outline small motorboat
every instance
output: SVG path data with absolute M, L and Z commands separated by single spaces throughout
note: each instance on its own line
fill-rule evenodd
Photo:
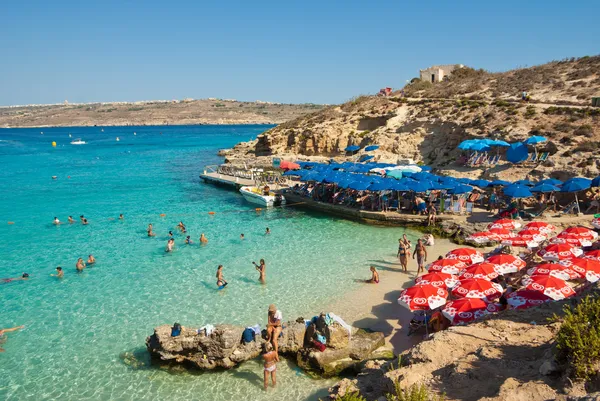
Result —
M 270 191 L 267 193 L 265 193 L 264 189 L 257 187 L 244 186 L 240 188 L 240 192 L 245 199 L 249 202 L 268 207 L 280 206 L 285 204 L 285 198 L 280 194 Z
M 83 145 L 87 143 L 80 138 L 78 138 L 70 142 L 71 145 Z

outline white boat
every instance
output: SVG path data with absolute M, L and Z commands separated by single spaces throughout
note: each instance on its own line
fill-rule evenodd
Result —
M 70 144 L 75 145 L 83 145 L 87 143 L 80 138 L 78 138 L 70 142 Z
M 264 194 L 264 189 L 256 187 L 245 186 L 240 188 L 240 192 L 245 199 L 249 202 L 257 204 L 268 207 L 279 206 L 285 204 L 285 199 L 282 194 L 277 194 L 271 191 L 268 195 Z

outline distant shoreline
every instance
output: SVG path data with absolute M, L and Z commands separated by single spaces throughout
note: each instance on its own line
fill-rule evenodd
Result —
M 227 126 L 276 126 L 282 123 L 190 123 L 188 124 L 140 124 L 122 125 L 118 124 L 112 125 L 50 125 L 28 126 L 8 127 L 0 126 L 0 129 L 22 129 L 45 128 L 96 128 L 139 127 L 170 127 L 193 126 L 220 126 L 218 127 Z

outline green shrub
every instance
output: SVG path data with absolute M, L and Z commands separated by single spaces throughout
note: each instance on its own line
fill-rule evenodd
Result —
M 357 392 L 352 392 L 354 393 L 346 393 L 344 396 L 340 397 L 337 398 L 338 401 L 367 401 L 366 399 Z
M 524 114 L 524 117 L 527 118 L 531 118 L 536 114 L 536 110 L 534 106 L 527 106 L 527 108 Z
M 557 360 L 567 366 L 567 373 L 571 376 L 576 378 L 585 379 L 595 374 L 600 358 L 600 297 L 589 296 L 582 299 L 580 303 L 574 307 L 567 306 L 564 308 L 565 316 L 556 337 L 557 347 Z
M 595 141 L 584 141 L 580 143 L 573 149 L 573 152 L 592 152 L 596 151 L 597 147 L 597 146 Z
M 386 394 L 386 401 L 445 401 L 445 395 L 434 395 L 424 384 L 418 385 L 413 385 L 407 389 L 402 389 L 397 380 L 394 383 L 394 390 L 395 394 Z

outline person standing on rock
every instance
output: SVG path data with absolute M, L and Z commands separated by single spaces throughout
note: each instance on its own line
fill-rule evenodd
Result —
M 268 310 L 267 336 L 267 342 L 272 342 L 276 353 L 278 356 L 278 339 L 280 334 L 282 330 L 282 314 L 280 310 L 278 310 L 274 304 L 270 304 Z
M 275 352 L 271 343 L 267 341 L 264 345 L 264 353 L 262 357 L 264 361 L 264 390 L 266 391 L 268 387 L 269 375 L 271 376 L 272 387 L 276 387 L 276 364 L 279 360 L 277 352 Z

